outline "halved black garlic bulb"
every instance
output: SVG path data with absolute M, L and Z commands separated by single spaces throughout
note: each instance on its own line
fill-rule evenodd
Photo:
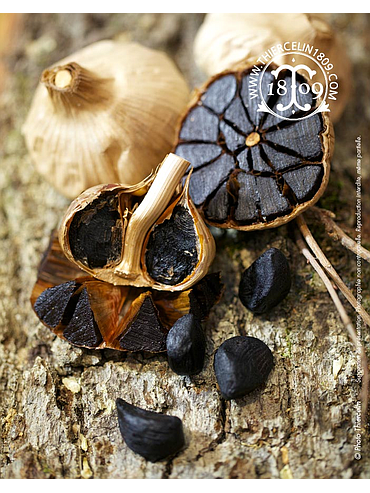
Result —
M 170 153 L 158 168 L 155 173 L 136 185 L 107 184 L 88 189 L 71 204 L 61 224 L 59 237 L 62 248 L 68 259 L 90 275 L 101 280 L 117 285 L 126 285 L 172 291 L 186 290 L 202 278 L 207 272 L 215 254 L 215 243 L 212 235 L 189 197 L 189 180 L 181 187 L 181 180 L 189 165 L 187 161 Z
M 193 375 L 199 373 L 203 368 L 205 356 L 206 343 L 201 322 L 192 312 L 177 320 L 167 335 L 166 346 L 168 361 L 170 368 L 176 373 L 180 375 Z
M 252 312 L 256 314 L 261 314 L 269 311 L 283 300 L 289 292 L 291 287 L 291 273 L 288 261 L 284 254 L 279 249 L 271 248 L 266 251 L 247 268 L 242 274 L 239 289 L 239 297 L 244 306 Z
M 244 396 L 263 384 L 267 379 L 270 372 L 273 366 L 273 357 L 271 352 L 267 345 L 257 338 L 246 336 L 236 336 L 227 340 L 217 349 L 214 359 L 214 368 L 217 381 L 220 391 L 223 397 L 228 400 L 239 398 Z
M 185 444 L 182 422 L 178 417 L 167 415 L 145 410 L 128 403 L 119 397 L 116 401 L 118 416 L 119 427 L 123 438 L 128 447 L 134 452 L 140 455 L 149 461 L 154 462 L 158 461 L 175 454 L 183 448 Z
M 56 236 L 53 235 L 49 246 L 39 267 L 38 277 L 31 296 L 32 306 L 40 321 L 58 336 L 76 346 L 97 349 L 107 348 L 125 351 L 144 351 L 155 353 L 166 351 L 166 340 L 168 332 L 177 320 L 190 313 L 195 313 L 198 320 L 206 319 L 211 309 L 220 299 L 222 290 L 219 273 L 207 275 L 191 288 L 183 291 L 169 292 L 129 286 L 116 286 L 89 276 L 68 260 L 63 253 Z
M 297 93 L 297 102 L 300 107 L 312 109 L 296 111 L 292 105 L 287 121 L 281 118 L 279 108 L 287 107 L 292 99 L 292 75 L 283 69 L 276 80 L 271 73 L 273 66 L 269 66 L 262 79 L 262 92 L 268 105 L 277 116 L 259 111 L 258 98 L 251 97 L 250 84 L 256 77 L 252 72 L 254 65 L 235 71 L 226 71 L 210 79 L 196 94 L 181 122 L 175 152 L 191 162 L 194 169 L 190 181 L 190 196 L 207 223 L 219 227 L 252 230 L 278 226 L 289 221 L 315 203 L 323 193 L 328 182 L 330 161 L 333 143 L 333 129 L 327 113 L 317 113 L 304 120 L 298 119 L 315 110 L 319 101 L 308 85 L 306 94 Z M 297 80 L 301 82 L 306 80 L 297 73 Z

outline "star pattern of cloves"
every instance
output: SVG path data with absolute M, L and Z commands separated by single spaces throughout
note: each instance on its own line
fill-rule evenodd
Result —
M 188 112 L 181 125 L 176 153 L 190 161 L 194 169 L 190 182 L 190 196 L 209 222 L 222 227 L 236 227 L 257 224 L 266 225 L 277 218 L 293 215 L 298 207 L 310 202 L 320 190 L 327 172 L 326 158 L 322 134 L 328 127 L 320 113 L 310 114 L 310 118 L 300 119 L 315 111 L 316 101 L 312 92 L 297 95 L 298 107 L 293 106 L 283 113 L 279 108 L 288 106 L 292 95 L 292 81 L 289 72 L 283 70 L 276 81 L 271 72 L 266 71 L 262 80 L 261 91 L 267 105 L 276 115 L 260 111 L 260 99 L 252 97 L 251 84 L 252 75 L 248 69 L 244 71 L 222 74 L 211 81 Z M 306 106 L 309 110 L 303 111 L 298 108 Z

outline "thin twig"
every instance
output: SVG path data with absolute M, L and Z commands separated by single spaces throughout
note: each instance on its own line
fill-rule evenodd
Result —
M 368 262 L 370 262 L 370 252 L 359 243 L 347 235 L 333 219 L 334 214 L 330 211 L 314 206 L 310 210 L 315 216 L 317 218 L 322 222 L 328 235 L 336 241 L 339 241 L 343 246 L 362 258 Z
M 355 330 L 339 298 L 337 293 L 328 277 L 317 261 L 306 246 L 297 229 L 296 232 L 296 243 L 302 253 L 311 264 L 324 283 L 336 307 L 344 325 L 358 353 L 360 353 L 362 370 L 362 386 L 360 396 L 362 407 L 362 422 L 365 426 L 368 404 L 369 373 L 367 357 L 363 346 L 358 338 Z
M 320 263 L 325 270 L 333 280 L 342 293 L 367 325 L 370 327 L 370 315 L 364 310 L 362 306 L 358 304 L 356 299 L 340 277 L 335 270 L 315 240 L 304 219 L 302 214 L 296 218 L 297 223 L 302 234 L 305 240 Z

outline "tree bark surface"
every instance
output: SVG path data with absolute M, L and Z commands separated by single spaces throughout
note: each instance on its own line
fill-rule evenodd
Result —
M 360 388 L 357 379 L 356 350 L 344 328 L 325 287 L 296 246 L 290 225 L 252 234 L 212 229 L 217 241 L 217 255 L 211 271 L 221 271 L 225 294 L 204 325 L 207 341 L 205 369 L 195 377 L 181 377 L 170 370 L 165 355 L 86 350 L 74 347 L 56 337 L 40 323 L 32 310 L 29 299 L 37 274 L 37 268 L 50 236 L 69 203 L 36 173 L 25 148 L 21 130 L 38 78 L 45 67 L 88 43 L 120 34 L 152 47 L 167 51 L 175 60 L 193 87 L 205 81 L 192 62 L 192 41 L 203 17 L 199 14 L 27 14 L 22 17 L 8 52 L 2 55 L 5 61 L 0 117 L 1 166 L 0 171 L 0 417 L 1 421 L 0 478 L 240 478 L 370 478 L 370 459 L 367 429 L 361 429 L 361 459 L 355 460 L 357 401 Z M 353 63 L 354 85 L 353 95 L 342 118 L 335 128 L 336 140 L 330 183 L 320 204 L 336 213 L 336 221 L 353 237 L 356 223 L 356 178 L 355 139 L 360 134 L 363 140 L 362 179 L 363 194 L 368 194 L 370 181 L 370 156 L 366 141 L 370 127 L 370 43 L 369 14 L 332 14 L 329 20 L 342 36 Z M 147 462 L 127 448 L 119 432 L 115 402 L 118 397 L 144 408 L 177 416 L 183 420 L 187 446 L 176 457 L 156 463 Z M 274 367 L 265 386 L 240 399 L 225 402 L 220 396 L 213 369 L 213 355 L 222 342 L 235 335 L 251 335 L 264 341 L 274 354 Z M 270 246 L 280 248 L 288 257 L 293 275 L 292 289 L 288 297 L 266 316 L 254 316 L 243 307 L 238 296 L 239 275 Z M 356 280 L 356 256 L 326 236 L 323 228 L 307 215 L 307 220 L 318 241 L 347 285 L 353 290 Z M 370 204 L 363 200 L 363 245 L 370 245 Z M 363 307 L 369 311 L 369 266 L 362 262 Z M 361 336 L 369 354 L 369 329 L 363 326 Z M 356 317 L 348 303 L 342 299 L 355 325 Z

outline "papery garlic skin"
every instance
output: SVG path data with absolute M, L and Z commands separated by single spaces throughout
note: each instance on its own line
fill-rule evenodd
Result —
M 330 26 L 323 18 L 324 14 L 282 13 L 211 13 L 206 15 L 205 19 L 198 32 L 194 44 L 194 55 L 196 63 L 208 76 L 212 76 L 251 60 L 255 60 L 264 55 L 267 50 L 274 46 L 288 42 L 298 42 L 312 45 L 328 57 L 338 78 L 339 87 L 336 101 L 330 101 L 330 115 L 333 122 L 339 119 L 345 107 L 351 91 L 351 64 L 346 54 L 344 47 Z M 317 70 L 317 65 L 306 57 L 295 55 L 297 65 L 303 63 Z M 323 73 L 317 76 L 324 82 Z M 274 58 L 275 64 L 280 62 Z
M 49 71 L 61 66 L 59 73 L 47 87 L 42 81 L 38 86 L 27 118 L 23 128 L 26 144 L 35 167 L 60 193 L 72 199 L 88 188 L 101 183 L 122 183 L 132 185 L 144 179 L 170 151 L 174 140 L 176 123 L 189 98 L 189 89 L 182 75 L 166 54 L 132 43 L 105 40 L 95 43 L 56 63 Z M 68 87 L 68 75 L 64 68 L 74 64 L 87 73 L 83 84 L 76 83 L 76 88 Z

